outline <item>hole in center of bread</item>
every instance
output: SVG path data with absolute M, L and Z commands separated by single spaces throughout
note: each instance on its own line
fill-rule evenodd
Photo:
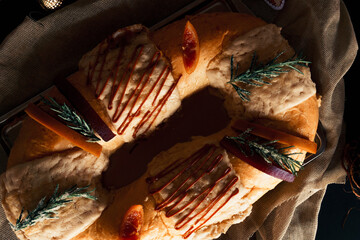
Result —
M 170 148 L 177 143 L 190 141 L 192 136 L 206 136 L 224 129 L 229 124 L 230 119 L 223 105 L 223 100 L 210 93 L 210 88 L 205 88 L 182 101 L 181 108 L 165 122 L 158 127 L 155 132 L 145 139 L 141 139 L 130 143 L 126 143 L 110 156 L 110 161 L 109 168 L 103 174 L 103 183 L 106 188 L 119 188 L 127 185 L 134 181 L 144 174 L 147 168 L 147 164 L 159 153 Z

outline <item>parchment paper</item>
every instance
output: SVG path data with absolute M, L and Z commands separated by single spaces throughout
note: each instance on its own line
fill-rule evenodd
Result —
M 283 10 L 275 11 L 270 8 L 261 0 L 243 0 L 257 16 L 269 22 L 275 23 L 283 28 L 283 34 L 298 51 L 302 51 L 312 63 L 311 68 L 313 79 L 316 83 L 318 92 L 322 95 L 322 105 L 320 111 L 320 119 L 326 131 L 328 141 L 326 150 L 323 155 L 304 169 L 294 183 L 282 183 L 259 200 L 255 205 L 252 213 L 243 223 L 232 226 L 227 234 L 221 239 L 248 239 L 256 232 L 257 239 L 315 239 L 318 213 L 327 185 L 331 183 L 344 183 L 346 174 L 341 167 L 340 162 L 344 141 L 343 113 L 345 96 L 343 77 L 354 61 L 358 48 L 353 28 L 345 5 L 339 0 L 317 0 L 287 1 Z M 0 46 L 0 116 L 50 86 L 55 78 L 64 77 L 76 70 L 77 63 L 81 56 L 109 34 L 121 27 L 136 23 L 146 23 L 149 27 L 192 1 L 136 0 L 79 0 L 73 4 L 58 11 L 36 22 L 28 18 L 5 39 Z M 1 208 L 0 213 L 0 239 L 10 240 L 15 239 Z

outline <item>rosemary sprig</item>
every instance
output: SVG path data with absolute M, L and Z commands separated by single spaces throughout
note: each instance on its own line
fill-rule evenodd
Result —
M 97 198 L 91 194 L 95 189 L 88 191 L 84 191 L 90 186 L 81 187 L 79 188 L 76 184 L 67 190 L 62 193 L 58 193 L 59 185 L 57 185 L 51 197 L 46 201 L 46 196 L 41 199 L 34 210 L 28 211 L 28 215 L 24 218 L 23 217 L 24 209 L 22 209 L 20 215 L 15 224 L 10 223 L 11 228 L 15 231 L 17 231 L 34 225 L 38 222 L 47 219 L 52 219 L 57 218 L 58 210 L 63 207 L 68 203 L 73 201 L 73 198 L 80 198 L 80 197 L 89 199 L 96 200 Z
M 278 58 L 285 52 L 282 52 L 274 58 L 265 64 L 258 63 L 256 53 L 254 52 L 250 67 L 250 68 L 243 73 L 239 73 L 239 65 L 234 66 L 233 57 L 231 55 L 230 64 L 230 80 L 228 83 L 232 85 L 240 97 L 244 101 L 250 101 L 250 97 L 251 92 L 238 86 L 239 82 L 254 86 L 262 86 L 265 84 L 271 84 L 270 80 L 278 76 L 283 73 L 289 72 L 291 69 L 303 74 L 296 66 L 306 66 L 311 62 L 305 61 L 301 54 L 296 57 L 291 58 L 282 62 L 277 62 Z
M 93 130 L 81 116 L 80 116 L 65 103 L 62 105 L 56 102 L 56 100 L 50 97 L 47 99 L 43 97 L 42 96 L 42 101 L 46 104 L 50 106 L 50 109 L 57 113 L 59 117 L 69 124 L 67 124 L 67 126 L 72 129 L 76 131 L 86 137 L 88 142 L 95 142 L 100 141 L 100 137 L 99 139 L 95 134 Z
M 290 146 L 281 148 L 277 148 L 273 145 L 278 142 L 275 140 L 261 143 L 259 138 L 254 138 L 256 137 L 250 134 L 252 129 L 248 129 L 236 137 L 227 137 L 235 142 L 240 150 L 246 155 L 248 154 L 245 151 L 244 145 L 249 147 L 251 155 L 255 153 L 259 154 L 267 163 L 271 164 L 276 163 L 285 170 L 289 170 L 292 174 L 296 176 L 298 170 L 302 169 L 302 163 L 290 157 L 290 155 L 299 154 L 301 153 L 286 153 L 286 149 L 294 147 Z

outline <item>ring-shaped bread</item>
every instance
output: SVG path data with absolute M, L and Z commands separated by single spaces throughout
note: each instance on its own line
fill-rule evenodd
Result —
M 224 100 L 224 106 L 231 120 L 226 128 L 209 136 L 194 137 L 192 141 L 178 144 L 156 156 L 149 164 L 146 173 L 132 184 L 119 189 L 107 191 L 97 184 L 96 195 L 103 194 L 107 196 L 98 207 L 90 222 L 82 219 L 90 219 L 85 215 L 79 215 L 80 221 L 67 230 L 72 234 L 64 233 L 61 217 L 49 225 L 43 224 L 40 229 L 29 228 L 16 235 L 21 239 L 47 239 L 43 235 L 36 233 L 47 228 L 59 239 L 119 239 L 119 229 L 122 221 L 122 217 L 132 204 L 143 204 L 144 217 L 139 237 L 143 239 L 212 239 L 227 231 L 231 225 L 240 222 L 250 214 L 252 204 L 282 181 L 262 172 L 223 149 L 218 142 L 226 135 L 232 136 L 236 133 L 231 127 L 237 119 L 241 118 L 309 140 L 314 141 L 319 117 L 319 100 L 307 66 L 298 67 L 300 71 L 290 70 L 273 79 L 272 84 L 259 87 L 247 86 L 251 92 L 250 101 L 243 101 L 229 82 L 231 72 L 230 59 L 236 63 L 239 72 L 245 72 L 250 66 L 256 52 L 258 62 L 267 62 L 279 56 L 279 61 L 293 57 L 295 52 L 281 35 L 281 29 L 258 18 L 246 14 L 232 13 L 210 13 L 193 16 L 172 23 L 154 32 L 150 32 L 141 25 L 134 25 L 119 30 L 100 43 L 80 60 L 79 71 L 68 77 L 68 81 L 79 91 L 113 132 L 117 133 L 116 137 L 107 142 L 102 141 L 103 152 L 100 158 L 102 163 L 95 170 L 95 180 L 99 181 L 100 172 L 107 169 L 107 158 L 124 144 L 156 130 L 157 126 L 168 118 L 180 108 L 182 100 L 207 87 L 214 89 L 214 94 Z M 224 197 L 230 196 L 222 208 L 200 226 L 195 224 L 189 228 L 180 228 L 181 216 L 169 217 L 166 207 L 159 207 L 165 196 L 154 190 L 151 195 L 150 179 L 169 166 L 196 153 L 200 149 L 217 152 L 222 158 L 222 163 L 218 165 L 218 169 L 229 169 L 227 177 L 236 180 Z M 42 163 L 53 162 L 56 166 L 49 166 L 49 174 L 51 169 L 61 167 L 71 176 L 80 175 L 77 184 L 92 184 L 91 172 L 86 172 L 86 164 L 77 170 L 71 169 L 71 164 L 76 168 L 76 160 L 80 150 L 66 139 L 54 133 L 30 118 L 26 117 L 8 160 L 8 170 L 1 178 L 2 202 L 9 221 L 13 223 L 22 206 L 33 206 L 36 202 L 25 204 L 23 199 L 31 192 L 18 193 L 16 188 L 27 188 L 40 191 L 38 186 L 32 188 L 27 185 L 28 177 L 16 176 L 15 172 L 25 168 L 24 176 L 46 171 L 41 169 Z M 195 70 L 189 74 L 183 65 L 182 38 L 186 21 L 190 21 L 197 31 L 200 49 L 200 56 Z M 294 152 L 303 152 L 293 158 L 303 162 L 306 152 L 294 148 Z M 84 152 L 82 160 L 95 158 Z M 57 166 L 57 159 L 63 159 L 67 164 Z M 56 183 L 51 181 L 51 175 L 45 182 L 53 187 Z M 13 204 L 8 203 L 15 195 L 18 199 Z M 70 210 L 73 217 L 76 213 L 76 207 Z M 9 182 L 19 181 L 21 185 L 13 185 Z M 45 192 L 51 193 L 49 185 Z M 27 169 L 36 166 L 33 172 Z

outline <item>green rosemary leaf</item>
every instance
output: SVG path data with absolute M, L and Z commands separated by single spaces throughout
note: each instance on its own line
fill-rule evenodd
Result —
M 28 211 L 27 217 L 23 218 L 24 209 L 22 209 L 18 218 L 15 224 L 10 223 L 11 228 L 15 231 L 21 230 L 34 225 L 38 222 L 47 219 L 51 219 L 58 218 L 57 214 L 59 209 L 63 207 L 68 203 L 72 202 L 74 198 L 85 198 L 93 200 L 97 200 L 97 198 L 91 194 L 95 189 L 86 192 L 89 186 L 81 187 L 79 188 L 76 184 L 62 193 L 58 193 L 59 185 L 57 185 L 53 193 L 48 200 L 46 196 L 41 199 L 40 200 L 37 205 L 32 211 Z
M 250 96 L 250 92 L 246 90 L 241 88 L 235 84 L 231 83 L 231 84 L 242 100 L 247 101 L 249 101 L 250 100 L 248 96 L 249 94 Z
M 294 70 L 301 74 L 303 74 L 297 66 L 307 66 L 310 62 L 303 59 L 302 55 L 299 54 L 297 57 L 293 57 L 289 59 L 282 62 L 277 62 L 278 58 L 285 52 L 282 52 L 265 64 L 258 64 L 256 53 L 254 52 L 251 63 L 249 69 L 242 73 L 238 73 L 238 68 L 239 64 L 236 65 L 236 69 L 234 69 L 234 60 L 232 55 L 230 61 L 230 81 L 228 82 L 232 85 L 243 101 L 250 101 L 250 92 L 240 87 L 237 83 L 242 83 L 248 85 L 260 87 L 266 84 L 270 85 L 271 84 L 270 80 L 277 77 L 281 74 L 289 72 L 290 70 Z
M 246 145 L 250 151 L 251 156 L 255 153 L 261 156 L 267 163 L 271 164 L 276 163 L 282 168 L 289 171 L 296 176 L 299 169 L 302 169 L 302 163 L 290 157 L 291 155 L 300 154 L 302 153 L 287 153 L 286 150 L 294 146 L 290 146 L 281 148 L 275 148 L 275 144 L 279 141 L 275 140 L 265 142 L 261 142 L 261 140 L 250 133 L 252 129 L 248 129 L 236 137 L 227 137 L 234 141 L 237 145 L 240 150 L 246 155 L 249 153 L 244 150 Z
M 69 124 L 67 124 L 67 126 L 81 134 L 86 137 L 87 137 L 87 141 L 92 142 L 96 142 L 101 140 L 97 137 L 94 132 L 92 128 L 88 125 L 84 119 L 80 116 L 65 103 L 61 105 L 54 99 L 50 97 L 47 99 L 43 97 L 42 96 L 42 100 L 45 104 L 49 105 L 51 110 L 57 113 L 58 117 L 59 117 Z

